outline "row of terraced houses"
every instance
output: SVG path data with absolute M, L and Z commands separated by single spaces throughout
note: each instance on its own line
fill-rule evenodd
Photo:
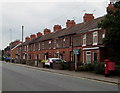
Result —
M 33 34 L 28 37 L 25 38 L 25 42 L 21 42 L 20 40 L 16 40 L 16 41 L 10 43 L 10 46 L 6 47 L 4 51 L 4 56 L 10 56 L 10 54 L 12 58 L 15 58 L 19 60 L 23 57 L 24 61 L 25 59 L 27 64 L 29 61 L 27 60 L 41 60 L 51 58 L 60 58 L 67 61 L 67 62 L 72 61 L 74 62 L 76 59 L 78 63 L 87 63 L 102 62 L 106 57 L 106 50 L 103 44 L 103 40 L 106 36 L 106 30 L 104 29 L 98 28 L 98 23 L 105 17 L 101 17 L 94 19 L 94 18 L 93 14 L 88 14 L 86 13 L 83 18 L 83 22 L 81 23 L 76 24 L 74 20 L 67 20 L 66 24 L 66 28 L 62 28 L 61 25 L 54 25 L 53 30 L 52 32 L 50 29 L 44 29 L 44 33 L 38 32 L 37 34 Z M 110 3 L 107 9 L 112 9 L 114 8 L 112 4 Z M 72 52 L 75 51 L 77 50 L 77 60 L 74 53 Z M 11 52 L 10 50 L 11 48 Z

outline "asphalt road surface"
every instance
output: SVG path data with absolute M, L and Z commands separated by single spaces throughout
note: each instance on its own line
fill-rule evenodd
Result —
M 2 65 L 2 91 L 118 91 L 118 86 L 116 85 L 111 84 L 107 83 L 99 82 L 85 79 L 69 76 L 57 74 L 51 72 L 47 72 L 39 70 L 28 68 L 22 66 L 18 66 L 14 64 L 10 64 L 10 63 L 7 64 L 3 62 Z

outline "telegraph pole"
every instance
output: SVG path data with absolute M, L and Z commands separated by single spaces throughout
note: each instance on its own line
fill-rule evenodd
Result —
M 24 32 L 23 34 L 24 26 L 22 24 L 22 41 L 21 52 L 21 64 L 23 60 L 23 36 Z

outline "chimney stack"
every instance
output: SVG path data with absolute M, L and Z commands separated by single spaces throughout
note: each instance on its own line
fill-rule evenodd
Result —
M 61 25 L 54 25 L 54 28 L 53 26 L 54 31 L 57 31 L 62 29 Z
M 67 20 L 66 25 L 67 28 L 72 26 L 76 24 L 74 20 Z
M 50 29 L 46 29 L 48 28 L 44 29 L 44 35 L 50 33 L 51 32 Z
M 42 34 L 43 33 L 39 32 L 37 33 L 37 37 L 42 36 Z
M 116 9 L 112 3 L 111 1 L 107 8 L 107 12 L 110 11 L 115 11 L 117 8 Z
M 33 34 L 31 35 L 30 36 L 31 40 L 32 39 L 36 38 L 36 36 L 37 35 Z
M 84 18 L 83 16 L 84 22 L 87 22 L 94 19 L 94 18 L 93 14 L 89 14 L 85 13 Z
M 30 40 L 30 37 L 26 37 L 25 40 L 26 41 Z

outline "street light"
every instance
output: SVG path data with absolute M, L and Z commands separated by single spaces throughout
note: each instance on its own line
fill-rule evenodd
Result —
M 22 24 L 22 41 L 21 52 L 21 64 L 23 60 L 23 34 L 24 26 Z
M 12 43 L 11 45 L 12 41 L 12 29 L 10 29 L 10 62 L 12 62 L 12 45 L 11 47 Z

